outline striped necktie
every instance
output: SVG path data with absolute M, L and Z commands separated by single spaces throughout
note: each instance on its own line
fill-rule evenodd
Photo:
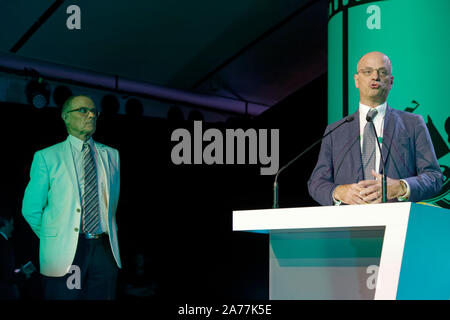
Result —
M 99 214 L 99 203 L 97 181 L 97 175 L 95 161 L 93 156 L 91 150 L 89 143 L 85 142 L 83 145 L 83 161 L 84 181 L 83 204 L 83 233 L 93 233 L 97 230 L 100 223 Z
M 367 180 L 374 179 L 371 173 L 371 169 L 372 170 L 376 171 L 375 166 L 376 168 L 376 140 L 377 138 L 372 127 L 372 123 L 367 122 L 364 128 L 363 137 L 362 156 L 362 160 L 364 172 L 364 179 Z M 372 108 L 368 113 L 368 116 L 374 119 L 378 112 L 376 109 Z

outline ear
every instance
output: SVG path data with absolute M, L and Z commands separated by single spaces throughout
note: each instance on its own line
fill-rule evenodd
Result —
M 354 74 L 355 87 L 358 88 L 359 88 L 359 79 L 358 74 Z
M 391 90 L 393 85 L 393 81 L 394 77 L 392 76 L 390 76 L 389 82 L 388 87 L 389 85 L 389 90 Z

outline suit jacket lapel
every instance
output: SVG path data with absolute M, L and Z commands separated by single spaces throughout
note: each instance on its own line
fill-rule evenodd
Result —
M 74 190 L 78 195 L 78 201 L 81 205 L 81 199 L 80 188 L 78 182 L 75 166 L 71 148 L 69 138 L 67 138 L 67 139 L 63 144 L 63 151 L 64 163 L 67 169 L 70 178 L 72 182 L 70 185 L 75 186 L 77 186 L 76 190 Z
M 98 152 L 99 161 L 101 162 L 101 166 L 99 166 L 105 170 L 101 173 L 105 175 L 106 187 L 106 195 L 109 195 L 110 185 L 111 181 L 109 164 L 108 153 L 105 149 L 101 144 L 95 143 L 95 146 Z
M 392 110 L 388 105 L 386 108 L 385 118 L 384 121 L 383 132 L 382 151 L 385 164 L 386 165 L 388 157 L 389 157 L 390 153 L 391 146 L 394 139 L 395 128 L 396 128 L 395 114 L 393 114 Z M 379 171 L 377 172 L 381 172 L 382 168 L 382 162 L 380 161 Z
M 333 134 L 335 141 L 334 146 L 337 158 L 334 164 L 334 173 L 335 179 L 341 176 L 345 176 L 345 183 L 355 183 L 363 179 L 363 175 L 360 142 L 360 128 L 359 113 L 358 111 L 350 115 L 354 117 L 354 120 L 344 125 Z
M 351 155 L 352 161 L 355 165 L 354 171 L 353 173 L 357 178 L 356 182 L 363 180 L 364 177 L 362 165 L 361 151 L 360 138 L 360 129 L 359 108 L 358 111 L 353 114 L 355 120 L 349 123 L 350 127 L 349 131 L 351 136 L 349 137 L 349 141 L 352 141 L 351 151 Z

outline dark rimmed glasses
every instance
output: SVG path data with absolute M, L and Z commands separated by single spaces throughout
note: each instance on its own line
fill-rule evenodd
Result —
M 389 75 L 390 74 L 388 70 L 385 68 L 383 68 L 375 69 L 371 67 L 366 67 L 368 68 L 360 69 L 359 72 L 361 73 L 365 76 L 370 76 L 376 70 L 379 76 L 381 77 L 385 77 Z
M 82 107 L 80 108 L 68 111 L 67 112 L 67 113 L 74 112 L 78 112 L 87 116 L 89 112 L 93 114 L 96 118 L 100 115 L 100 111 L 99 111 L 96 109 L 95 108 L 91 109 L 87 107 Z

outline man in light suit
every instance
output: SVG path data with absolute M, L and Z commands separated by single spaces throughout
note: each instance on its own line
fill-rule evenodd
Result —
M 359 110 L 352 115 L 353 121 L 347 122 L 323 139 L 318 161 L 308 182 L 309 192 L 313 199 L 322 205 L 380 203 L 382 198 L 381 181 L 382 160 L 384 159 L 387 182 L 387 201 L 407 201 L 416 202 L 430 198 L 439 192 L 442 186 L 443 178 L 434 150 L 429 133 L 422 117 L 414 114 L 393 109 L 387 105 L 387 97 L 393 85 L 392 66 L 389 58 L 381 52 L 370 52 L 360 59 L 357 66 L 357 72 L 354 76 L 355 84 L 360 94 Z M 374 161 L 374 169 L 365 174 L 366 158 L 362 151 L 367 147 L 364 143 L 364 129 L 367 122 L 366 115 L 375 111 L 373 121 L 378 135 L 377 139 L 382 143 L 382 157 L 377 146 L 370 157 Z M 347 120 L 343 119 L 327 126 L 326 133 Z
M 98 112 L 92 100 L 86 96 L 73 96 L 66 101 L 62 109 L 62 116 L 69 135 L 65 141 L 36 152 L 31 166 L 30 180 L 24 194 L 22 209 L 23 216 L 40 240 L 40 271 L 43 276 L 44 299 L 115 299 L 118 268 L 121 268 L 115 215 L 118 202 L 120 185 L 120 164 L 118 151 L 94 141 L 91 137 L 95 131 Z

